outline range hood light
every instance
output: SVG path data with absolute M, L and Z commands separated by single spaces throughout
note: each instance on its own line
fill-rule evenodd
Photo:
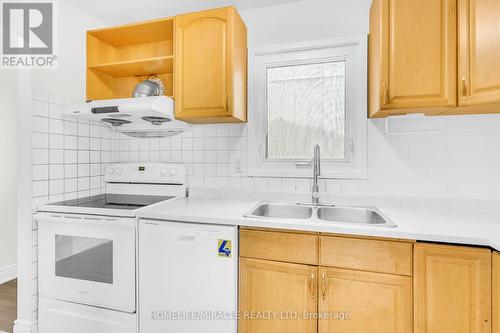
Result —
M 124 131 L 120 132 L 131 137 L 138 138 L 149 138 L 166 137 L 171 136 L 182 133 L 182 131 L 155 131 L 141 132 L 137 132 L 129 131 L 131 132 Z

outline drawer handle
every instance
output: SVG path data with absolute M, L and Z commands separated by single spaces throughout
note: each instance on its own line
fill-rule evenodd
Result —
M 322 274 L 322 282 L 321 286 L 322 298 L 324 301 L 326 298 L 326 274 L 324 271 Z

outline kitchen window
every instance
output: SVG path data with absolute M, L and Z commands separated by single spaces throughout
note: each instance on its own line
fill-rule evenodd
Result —
M 367 90 L 367 59 L 366 36 L 339 40 L 259 49 L 250 52 L 250 67 L 249 106 L 250 112 L 249 135 L 249 172 L 250 176 L 310 177 L 312 172 L 311 160 L 315 143 L 320 145 L 322 161 L 322 178 L 366 178 L 367 148 L 366 136 Z

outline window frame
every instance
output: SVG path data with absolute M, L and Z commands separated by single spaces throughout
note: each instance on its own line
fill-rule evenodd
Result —
M 308 64 L 346 60 L 345 132 L 346 136 L 345 147 L 346 161 L 322 160 L 321 178 L 356 179 L 367 179 L 367 36 L 363 35 L 303 43 L 289 44 L 266 47 L 260 47 L 249 50 L 249 69 L 248 104 L 249 108 L 248 143 L 248 175 L 256 177 L 311 177 L 312 171 L 311 160 L 289 159 L 272 160 L 266 159 L 267 135 L 267 68 L 272 67 Z

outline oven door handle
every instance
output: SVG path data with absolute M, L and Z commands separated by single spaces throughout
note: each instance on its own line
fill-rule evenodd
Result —
M 132 218 L 112 217 L 105 216 L 83 215 L 70 214 L 52 213 L 38 213 L 34 215 L 34 220 L 40 223 L 56 223 L 75 224 L 79 224 L 83 225 L 87 224 L 104 223 L 109 226 L 135 227 L 136 219 Z

